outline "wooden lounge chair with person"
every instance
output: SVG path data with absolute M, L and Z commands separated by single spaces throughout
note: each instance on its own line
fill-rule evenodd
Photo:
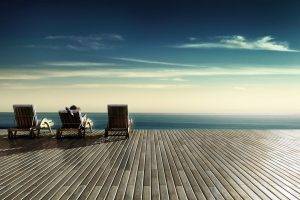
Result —
M 58 139 L 62 137 L 63 130 L 64 131 L 76 131 L 79 137 L 84 137 L 87 129 L 89 129 L 91 133 L 93 124 L 92 120 L 88 118 L 86 114 L 82 115 L 80 111 L 81 110 L 71 110 L 71 112 L 67 110 L 62 110 L 58 112 L 61 120 L 62 126 L 57 131 L 56 136 Z
M 107 139 L 109 132 L 118 132 L 111 135 L 114 136 L 126 136 L 127 139 L 129 136 L 129 134 L 132 129 L 133 124 L 133 120 L 129 118 L 128 110 L 128 106 L 126 105 L 108 105 L 108 121 L 104 136 L 105 136 Z
M 11 139 L 15 137 L 18 131 L 29 131 L 30 136 L 32 137 L 36 136 L 36 131 L 38 136 L 39 135 L 41 129 L 45 129 L 52 133 L 52 129 L 50 128 L 54 125 L 53 121 L 45 118 L 41 119 L 43 120 L 38 120 L 36 112 L 33 105 L 13 105 L 14 115 L 15 119 L 16 127 L 10 128 L 8 130 L 8 138 Z

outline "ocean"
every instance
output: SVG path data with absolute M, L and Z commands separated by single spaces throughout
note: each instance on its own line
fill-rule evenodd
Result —
M 134 120 L 134 129 L 178 129 L 191 128 L 214 129 L 300 129 L 300 115 L 234 115 L 224 114 L 220 115 L 216 114 L 167 114 L 137 113 L 133 113 L 129 116 Z M 87 113 L 88 117 L 93 120 L 95 129 L 104 129 L 107 122 L 107 113 Z M 15 123 L 13 113 L 2 112 L 0 115 L 0 129 L 5 129 L 9 127 L 13 127 Z M 54 128 L 60 127 L 60 121 L 58 113 L 38 113 L 38 118 L 46 117 L 53 120 L 55 124 Z

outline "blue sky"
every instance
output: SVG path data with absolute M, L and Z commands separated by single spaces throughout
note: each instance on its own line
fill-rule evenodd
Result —
M 291 0 L 285 1 L 266 0 L 238 1 L 152 1 L 147 3 L 139 1 L 83 1 L 79 2 L 69 1 L 0 1 L 0 86 L 3 96 L 1 111 L 10 111 L 13 103 L 35 103 L 42 111 L 54 111 L 74 102 L 89 111 L 105 111 L 107 103 L 128 103 L 134 112 L 174 112 L 229 113 L 297 113 L 300 109 L 300 97 L 298 93 L 300 86 L 300 18 L 299 14 L 300 2 Z M 73 97 L 78 93 L 83 95 Z

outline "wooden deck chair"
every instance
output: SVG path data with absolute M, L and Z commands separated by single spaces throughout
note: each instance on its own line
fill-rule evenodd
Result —
M 92 120 L 86 117 L 86 115 L 82 115 L 80 111 L 71 111 L 71 113 L 65 110 L 62 110 L 58 112 L 61 120 L 62 126 L 57 131 L 56 136 L 58 139 L 61 138 L 63 130 L 64 131 L 77 131 L 79 137 L 85 137 L 86 129 L 89 129 L 91 133 L 93 124 Z
M 52 133 L 52 129 L 50 128 L 54 125 L 53 121 L 45 118 L 41 119 L 43 120 L 38 120 L 36 112 L 33 105 L 13 105 L 16 127 L 10 128 L 8 130 L 8 138 L 11 139 L 15 137 L 16 137 L 17 131 L 29 131 L 31 137 L 32 137 L 36 136 L 35 131 L 37 131 L 37 135 L 39 135 L 41 129 L 45 129 L 49 130 L 50 133 Z
M 128 106 L 126 105 L 108 105 L 108 120 L 107 127 L 105 130 L 105 138 L 108 136 L 109 132 L 114 131 L 112 132 L 118 132 L 112 135 L 114 136 L 126 136 L 127 139 L 129 136 L 129 134 L 132 128 L 133 122 L 129 117 L 128 112 Z

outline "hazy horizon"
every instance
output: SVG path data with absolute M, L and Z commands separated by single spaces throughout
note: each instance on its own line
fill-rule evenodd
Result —
M 283 2 L 278 0 L 210 1 L 153 1 L 149 2 L 131 1 L 87 1 L 74 3 L 70 1 L 14 1 L 0 1 L 0 18 L 1 22 L 0 43 L 0 83 L 1 97 L 0 112 L 12 112 L 12 104 L 34 104 L 39 112 L 53 112 L 73 104 L 80 106 L 86 112 L 106 112 L 106 104 L 129 104 L 130 112 L 153 113 L 272 114 L 300 114 L 300 28 L 299 1 L 291 0 Z

